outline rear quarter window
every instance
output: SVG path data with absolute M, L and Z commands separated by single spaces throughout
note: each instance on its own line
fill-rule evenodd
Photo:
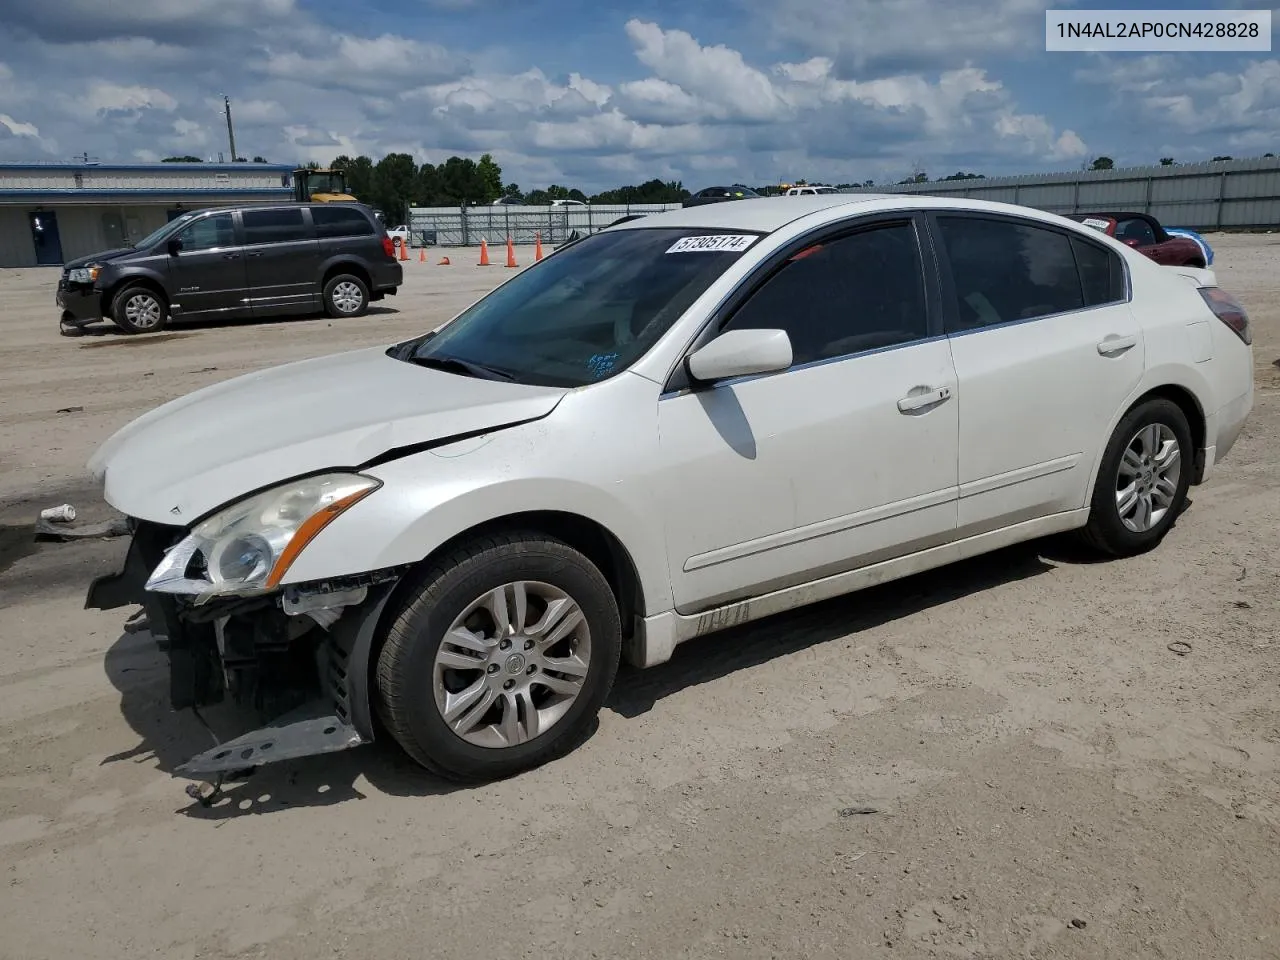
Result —
M 1125 297 L 1125 284 L 1123 264 L 1118 255 L 1082 238 L 1072 237 L 1070 241 L 1079 273 L 1086 307 L 1124 301 Z
M 311 206 L 312 218 L 318 238 L 352 237 L 359 236 L 372 236 L 376 232 L 374 225 L 361 211 L 348 207 L 332 205 Z

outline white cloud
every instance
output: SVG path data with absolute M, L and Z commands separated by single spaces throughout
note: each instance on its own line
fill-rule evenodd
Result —
M 809 51 L 831 57 L 842 68 L 858 74 L 872 68 L 905 69 L 946 69 L 976 57 L 1043 54 L 1045 8 L 1072 6 L 1072 0 L 1063 0 L 1050 4 L 1043 0 L 810 0 L 775 0 L 768 6 L 772 34 Z
M 95 81 L 90 83 L 83 102 L 88 109 L 94 113 L 109 111 L 135 111 L 147 109 L 157 109 L 169 112 L 174 111 L 178 105 L 174 98 L 162 90 L 135 85 L 126 86 L 106 81 Z
M 6 114 L 0 113 L 0 125 L 7 129 L 10 135 L 21 137 L 39 138 L 39 130 L 35 125 L 28 123 L 18 121 Z

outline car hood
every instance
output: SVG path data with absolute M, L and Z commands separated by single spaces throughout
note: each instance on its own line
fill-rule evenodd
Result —
M 96 263 L 104 263 L 138 251 L 133 247 L 125 247 L 100 252 L 66 261 L 63 265 L 65 270 L 83 267 Z
M 89 471 L 103 482 L 107 503 L 129 516 L 184 527 L 218 507 L 264 487 L 326 469 L 355 468 L 390 451 L 541 418 L 551 412 L 568 390 L 477 379 L 420 367 L 388 357 L 383 346 L 288 364 L 224 381 L 169 402 L 134 420 L 105 441 L 88 463 Z

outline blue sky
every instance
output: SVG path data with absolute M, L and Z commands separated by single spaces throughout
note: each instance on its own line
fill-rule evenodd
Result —
M 1044 52 L 1044 0 L 729 0 L 695 3 L 660 0 L 135 0 L 0 0 L 0 160 L 66 159 L 85 151 L 103 160 L 134 161 L 188 153 L 214 159 L 227 145 L 219 111 L 222 93 L 232 96 L 239 151 L 283 162 L 328 161 L 340 153 L 410 152 L 420 161 L 493 152 L 510 180 L 527 189 L 553 182 L 595 190 L 657 177 L 682 180 L 689 188 L 725 181 L 760 183 L 801 177 L 832 182 L 900 180 L 918 166 L 934 177 L 962 169 L 991 175 L 1077 168 L 1103 153 L 1122 165 L 1280 152 L 1280 61 L 1272 54 L 1069 54 Z M 1271 6 L 1258 2 L 1125 4 L 1127 10 Z

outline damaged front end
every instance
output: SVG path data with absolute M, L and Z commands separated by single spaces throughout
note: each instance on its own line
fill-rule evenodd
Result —
M 368 682 L 370 657 L 379 622 L 401 570 L 388 570 L 320 582 L 278 587 L 250 596 L 197 597 L 147 588 L 148 580 L 190 535 L 189 529 L 130 519 L 131 539 L 123 571 L 94 580 L 88 590 L 85 607 L 106 610 L 139 603 L 145 609 L 150 629 L 169 661 L 169 700 L 175 710 L 200 708 L 229 700 L 256 711 L 263 726 L 185 761 L 173 771 L 179 776 L 215 782 L 271 762 L 340 751 L 370 742 L 374 737 Z

